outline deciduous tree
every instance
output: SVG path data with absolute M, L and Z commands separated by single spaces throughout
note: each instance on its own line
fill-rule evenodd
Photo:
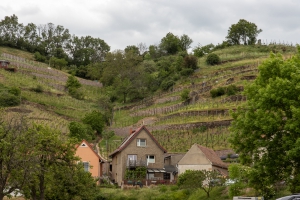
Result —
M 255 44 L 258 34 L 262 32 L 262 30 L 257 28 L 257 26 L 255 23 L 249 22 L 241 18 L 237 24 L 232 24 L 228 31 L 228 35 L 226 37 L 229 43 L 231 44 L 238 45 L 242 44 L 247 45 Z
M 181 42 L 178 36 L 174 35 L 173 33 L 169 32 L 165 37 L 161 39 L 161 43 L 160 43 L 159 47 L 168 54 L 175 54 L 181 50 Z
M 213 183 L 217 180 L 219 176 L 219 174 L 218 172 L 214 170 L 210 171 L 204 170 L 187 170 L 187 171 L 179 176 L 178 179 L 177 185 L 182 188 L 196 189 L 200 188 L 206 192 L 208 198 L 210 194 L 211 190 L 217 185 Z
M 300 125 L 300 103 L 299 99 L 300 87 L 300 48 L 298 45 L 298 53 L 290 59 L 285 59 L 279 54 L 271 54 L 269 59 L 263 62 L 259 67 L 259 75 L 253 83 L 245 88 L 245 94 L 247 97 L 247 102 L 235 112 L 232 113 L 233 121 L 230 129 L 232 134 L 230 141 L 234 148 L 240 156 L 241 163 L 251 166 L 255 169 L 255 178 L 256 176 L 255 188 L 267 195 L 272 195 L 274 191 L 270 190 L 270 186 L 279 181 L 285 180 L 291 184 L 296 183 L 295 179 L 299 178 L 300 161 L 299 157 Z M 292 192 L 300 192 L 299 190 Z
M 27 181 L 30 176 L 31 176 L 34 159 L 31 155 L 31 153 L 34 147 L 33 143 L 31 141 L 31 136 L 28 132 L 28 126 L 25 118 L 21 117 L 17 117 L 4 119 L 3 113 L 1 113 L 0 130 L 0 175 L 0 198 L 1 200 L 7 195 L 17 190 L 22 188 Z

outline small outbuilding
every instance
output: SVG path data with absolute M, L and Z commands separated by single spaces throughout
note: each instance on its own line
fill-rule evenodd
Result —
M 0 60 L 0 70 L 1 68 L 6 70 L 7 71 L 16 72 L 16 68 L 14 67 L 9 67 L 10 62 L 6 60 Z
M 228 175 L 228 164 L 224 163 L 216 153 L 212 149 L 196 144 L 194 144 L 178 163 L 178 171 L 179 175 L 183 173 L 187 170 L 215 170 L 225 177 L 229 176 Z
M 0 60 L 0 68 L 4 68 L 4 69 L 8 68 L 8 67 L 10 63 L 9 61 L 5 60 Z

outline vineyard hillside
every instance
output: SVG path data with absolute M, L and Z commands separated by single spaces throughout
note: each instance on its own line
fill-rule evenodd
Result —
M 6 60 L 10 62 L 9 67 L 17 69 L 15 72 L 7 71 L 3 69 L 0 69 L 0 90 L 3 92 L 12 88 L 20 88 L 21 92 L 20 98 L 21 102 L 20 106 L 6 108 L 4 111 L 8 118 L 18 115 L 23 115 L 36 123 L 48 125 L 53 128 L 61 130 L 65 134 L 69 132 L 68 126 L 71 121 L 79 121 L 84 117 L 86 113 L 90 112 L 95 109 L 99 109 L 97 104 L 98 96 L 101 92 L 102 84 L 96 81 L 85 80 L 78 78 L 78 79 L 82 86 L 80 89 L 83 94 L 83 100 L 79 100 L 71 97 L 68 93 L 65 86 L 68 78 L 70 74 L 50 67 L 46 64 L 34 61 L 32 54 L 11 48 L 1 47 L 0 50 L 0 60 Z
M 198 69 L 188 78 L 180 78 L 173 87 L 166 91 L 159 91 L 147 98 L 131 104 L 122 104 L 114 107 L 112 123 L 107 129 L 115 132 L 116 136 L 107 142 L 103 140 L 102 149 L 103 154 L 107 155 L 116 148 L 125 137 L 129 135 L 129 130 L 133 130 L 142 125 L 146 126 L 165 149 L 169 152 L 186 152 L 192 144 L 197 143 L 218 150 L 230 149 L 227 139 L 230 134 L 228 129 L 232 119 L 230 113 L 248 100 L 243 94 L 244 87 L 255 79 L 258 73 L 258 66 L 269 57 L 270 52 L 281 53 L 285 58 L 289 58 L 296 53 L 296 48 L 290 45 L 280 44 L 245 46 L 232 46 L 212 52 L 220 57 L 221 63 L 211 66 L 206 63 L 207 54 L 198 59 Z M 41 123 L 60 130 L 64 133 L 68 133 L 68 126 L 71 121 L 80 121 L 87 113 L 100 108 L 98 99 L 103 90 L 101 82 L 77 78 L 82 85 L 81 91 L 85 97 L 81 100 L 71 97 L 65 87 L 69 74 L 65 72 L 50 67 L 46 64 L 34 61 L 33 54 L 10 48 L 0 47 L 0 60 L 8 60 L 11 67 L 16 68 L 16 73 L 0 69 L 0 77 L 1 91 L 13 87 L 21 88 L 21 105 L 4 109 L 8 117 L 16 115 L 24 115 L 37 123 Z M 183 98 L 183 93 L 188 93 L 188 98 Z
M 203 145 L 216 150 L 230 150 L 230 146 L 227 140 L 230 134 L 228 129 L 232 119 L 230 112 L 234 112 L 235 109 L 245 103 L 248 99 L 243 94 L 244 87 L 254 81 L 258 73 L 258 66 L 269 57 L 271 52 L 276 53 L 281 53 L 285 58 L 289 58 L 296 53 L 296 47 L 282 44 L 270 44 L 266 45 L 245 46 L 243 45 L 230 47 L 214 51 L 221 59 L 221 63 L 213 66 L 206 64 L 207 55 L 198 59 L 198 68 L 195 73 L 187 79 L 183 79 L 177 82 L 177 84 L 167 92 L 161 92 L 133 105 L 120 107 L 116 108 L 112 127 L 109 128 L 115 131 L 116 134 L 122 137 L 127 137 L 129 129 L 134 129 L 139 126 L 145 125 L 162 145 L 170 152 L 185 152 L 195 143 Z M 182 99 L 182 94 L 188 90 L 189 95 L 189 99 Z M 218 91 L 223 91 L 224 95 L 213 95 Z

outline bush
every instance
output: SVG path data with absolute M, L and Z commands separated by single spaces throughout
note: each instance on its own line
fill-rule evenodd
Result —
M 42 86 L 40 85 L 38 85 L 34 88 L 32 88 L 32 92 L 33 91 L 37 93 L 42 93 L 44 90 Z
M 15 95 L 11 93 L 5 92 L 1 92 L 0 95 L 0 107 L 3 107 L 16 106 L 20 104 L 20 97 Z
M 74 98 L 78 99 L 79 100 L 83 100 L 84 99 L 84 95 L 83 92 L 80 91 L 80 90 L 73 87 L 72 87 L 70 88 L 69 89 L 69 94 Z
M 45 62 L 46 61 L 46 57 L 42 55 L 38 52 L 35 52 L 34 55 L 35 60 L 41 62 Z
M 161 85 L 161 88 L 165 91 L 172 87 L 175 83 L 173 80 L 164 80 Z
M 21 91 L 20 88 L 16 87 L 13 87 L 9 89 L 9 93 L 10 93 L 16 96 L 20 96 L 21 95 Z
M 186 56 L 184 59 L 184 63 L 183 64 L 185 68 L 194 69 L 194 70 L 197 69 L 198 58 L 196 56 L 188 55 L 190 56 Z
M 188 100 L 190 97 L 189 96 L 190 90 L 186 89 L 184 89 L 181 94 L 181 100 L 184 101 Z
M 225 89 L 222 87 L 220 87 L 216 89 L 212 89 L 210 92 L 212 98 L 213 98 L 224 95 L 225 93 Z
M 231 85 L 227 87 L 226 90 L 226 95 L 230 96 L 231 95 L 235 95 L 238 90 L 238 87 L 235 85 Z
M 159 187 L 159 191 L 163 193 L 165 193 L 168 189 L 166 185 L 160 185 Z
M 211 53 L 207 56 L 206 63 L 209 65 L 215 65 L 220 63 L 221 62 L 220 58 L 217 54 Z
M 183 69 L 180 73 L 180 75 L 184 76 L 188 76 L 192 74 L 193 74 L 194 70 L 189 68 L 187 68 Z
M 67 82 L 66 81 L 66 86 L 69 90 L 71 88 L 75 88 L 77 89 L 81 87 L 81 83 L 79 82 L 75 76 L 71 75 L 70 77 L 69 75 Z

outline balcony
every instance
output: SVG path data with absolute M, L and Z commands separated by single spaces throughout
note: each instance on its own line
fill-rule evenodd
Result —
M 131 168 L 142 167 L 146 167 L 147 165 L 147 164 L 146 160 L 127 160 L 127 163 L 126 164 L 127 168 Z

